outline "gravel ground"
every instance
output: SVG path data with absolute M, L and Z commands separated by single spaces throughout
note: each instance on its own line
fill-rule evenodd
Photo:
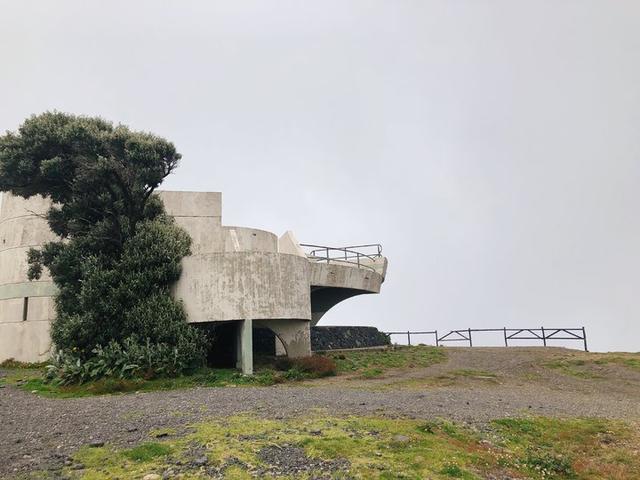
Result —
M 45 399 L 10 386 L 0 389 L 0 476 L 39 469 L 58 468 L 78 447 L 95 442 L 106 442 L 130 446 L 149 439 L 149 430 L 166 427 L 182 430 L 194 421 L 246 412 L 267 418 L 303 415 L 313 409 L 325 409 L 333 415 L 344 414 L 395 416 L 415 418 L 445 418 L 464 423 L 482 423 L 496 418 L 529 414 L 553 416 L 582 416 L 617 418 L 640 421 L 640 373 L 623 371 L 616 376 L 602 381 L 575 378 L 545 369 L 542 377 L 538 374 L 541 355 L 551 357 L 568 354 L 562 349 L 452 349 L 447 363 L 423 369 L 413 369 L 365 383 L 361 380 L 342 377 L 295 386 L 205 388 L 72 399 Z M 388 388 L 393 381 L 438 378 L 461 367 L 496 372 L 496 382 L 484 382 L 465 377 L 453 385 L 406 389 Z

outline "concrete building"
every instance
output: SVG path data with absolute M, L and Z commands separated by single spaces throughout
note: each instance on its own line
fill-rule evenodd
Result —
M 310 330 L 331 307 L 352 296 L 368 293 L 379 293 L 386 273 L 387 261 L 378 245 L 336 248 L 300 244 L 290 231 L 279 237 L 270 232 L 249 228 L 222 225 L 221 193 L 162 191 L 160 195 L 167 211 L 192 236 L 192 255 L 183 259 L 183 272 L 172 293 L 184 302 L 189 322 L 220 329 L 227 343 L 226 347 L 244 373 L 252 373 L 254 331 L 267 330 L 275 334 L 275 352 L 293 357 L 310 355 Z M 27 363 L 46 360 L 52 351 L 48 328 L 55 315 L 53 297 L 57 289 L 46 274 L 39 281 L 27 281 L 27 251 L 55 238 L 42 216 L 51 204 L 41 197 L 33 197 L 27 200 L 4 193 L 0 198 L 0 361 L 10 358 Z

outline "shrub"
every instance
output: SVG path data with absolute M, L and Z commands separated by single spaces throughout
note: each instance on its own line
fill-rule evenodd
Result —
M 285 372 L 289 370 L 293 367 L 293 361 L 291 358 L 284 356 L 280 357 L 278 357 L 275 361 L 274 366 L 276 370 L 281 371 L 285 371 Z
M 311 356 L 292 359 L 294 368 L 296 368 L 314 378 L 318 378 L 337 375 L 337 367 L 335 361 L 331 358 L 320 355 L 313 355 Z
M 309 375 L 303 372 L 299 367 L 295 366 L 287 370 L 283 375 L 284 379 L 291 381 L 298 381 L 303 380 L 310 377 Z
M 554 476 L 558 475 L 568 478 L 572 478 L 575 474 L 571 461 L 562 455 L 540 449 L 530 449 L 527 453 L 525 464 L 530 468 L 541 473 L 545 477 Z
M 123 379 L 142 377 L 149 379 L 154 377 L 175 375 L 202 365 L 203 353 L 192 348 L 198 348 L 198 344 L 183 343 L 176 346 L 162 343 L 141 342 L 137 337 L 132 336 L 119 343 L 113 340 L 105 347 L 98 346 L 92 351 L 93 355 L 85 359 L 81 358 L 73 352 L 60 351 L 55 354 L 52 365 L 47 368 L 46 379 L 55 383 L 63 385 L 92 381 L 105 377 L 112 377 Z

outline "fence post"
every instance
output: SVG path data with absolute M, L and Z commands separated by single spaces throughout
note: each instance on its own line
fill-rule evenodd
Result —
M 469 327 L 468 332 L 469 341 L 469 345 L 470 347 L 474 346 L 472 344 L 471 334 L 471 330 Z
M 584 344 L 584 348 L 585 352 L 588 352 L 587 341 L 586 333 L 585 328 L 583 325 L 582 329 Z
M 505 346 L 506 347 L 508 347 L 508 342 L 507 331 L 506 327 L 503 327 L 504 338 Z
M 407 331 L 408 343 L 409 347 L 411 345 L 410 336 L 410 331 Z
M 544 327 L 541 327 L 542 334 L 542 338 L 544 347 L 548 346 L 547 345 L 545 333 L 545 331 Z
M 435 340 L 436 346 L 439 346 L 438 332 L 436 329 L 435 334 Z

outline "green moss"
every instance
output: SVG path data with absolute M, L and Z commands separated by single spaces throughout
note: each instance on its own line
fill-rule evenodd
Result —
M 455 464 L 449 463 L 444 466 L 440 472 L 443 475 L 447 476 L 447 477 L 464 479 L 465 478 L 476 478 L 473 475 L 465 471 Z
M 226 478 L 241 479 L 250 478 L 250 471 L 267 467 L 258 454 L 265 447 L 292 445 L 303 448 L 307 456 L 326 460 L 345 459 L 348 463 L 348 472 L 336 472 L 333 478 L 380 479 L 472 479 L 509 477 L 542 480 L 600 479 L 617 480 L 640 478 L 640 459 L 634 453 L 639 437 L 638 432 L 619 422 L 593 419 L 566 420 L 539 418 L 496 420 L 490 428 L 477 431 L 448 422 L 368 417 L 334 417 L 314 412 L 305 417 L 276 421 L 241 415 L 192 425 L 192 432 L 184 436 L 172 436 L 162 441 L 142 444 L 131 449 L 119 450 L 108 446 L 101 448 L 83 448 L 74 457 L 74 461 L 84 463 L 85 471 L 64 470 L 69 477 L 86 479 L 137 478 L 147 473 L 161 473 L 170 467 L 175 468 L 175 458 L 182 461 L 184 478 L 200 478 L 201 471 L 188 465 L 193 456 L 192 446 L 203 446 L 210 465 L 224 470 Z M 285 477 L 305 479 L 307 474 Z
M 128 458 L 140 462 L 146 462 L 156 458 L 168 455 L 173 451 L 170 445 L 153 442 L 147 442 L 149 443 L 144 443 L 131 449 L 124 451 L 123 455 Z

